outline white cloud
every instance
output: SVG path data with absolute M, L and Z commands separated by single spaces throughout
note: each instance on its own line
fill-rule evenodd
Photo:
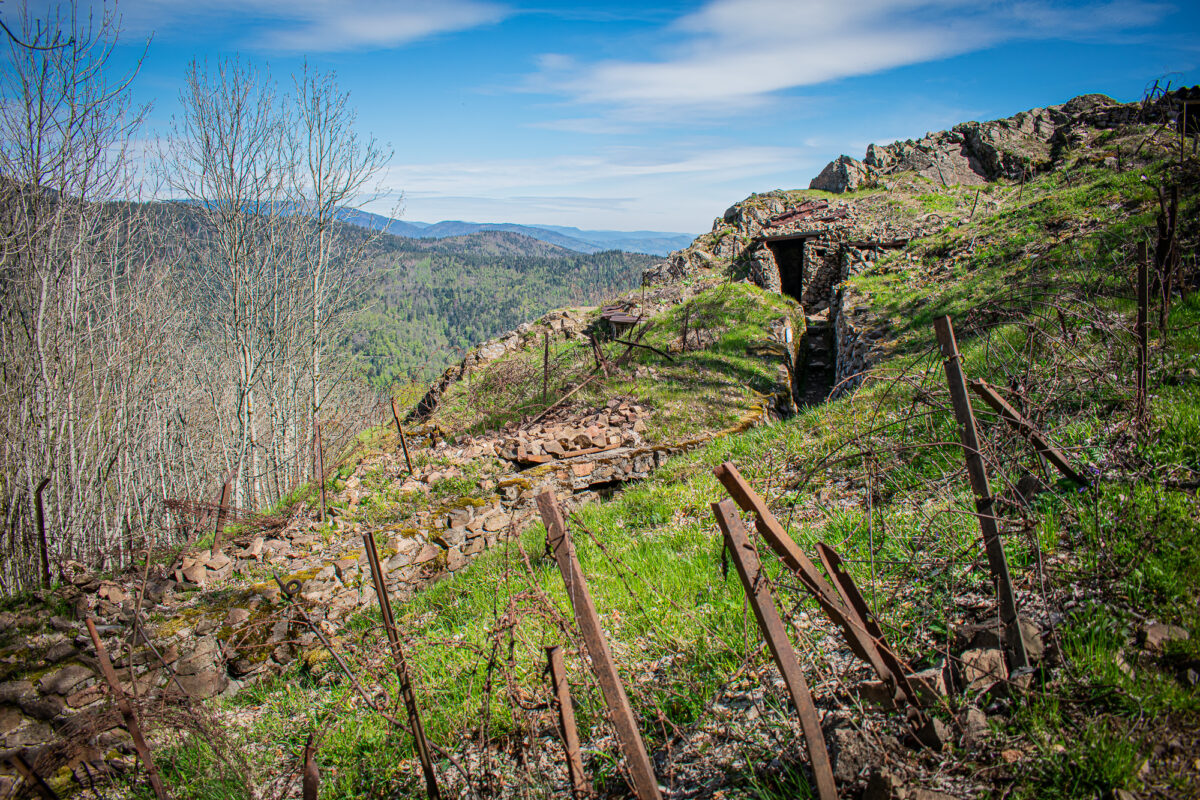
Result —
M 791 184 L 816 166 L 807 150 L 788 147 L 692 147 L 676 143 L 659 151 L 646 148 L 610 148 L 596 154 L 520 159 L 507 159 L 392 165 L 383 181 L 393 194 L 403 190 L 409 218 L 430 221 L 448 218 L 568 225 L 590 228 L 677 230 L 706 230 L 713 215 L 713 197 L 744 197 L 752 191 Z
M 631 179 L 656 179 L 668 176 L 700 176 L 712 180 L 736 176 L 749 176 L 795 169 L 802 153 L 794 148 L 770 147 L 733 147 L 663 155 L 636 148 L 613 148 L 600 155 L 561 156 L 542 159 L 509 159 L 408 164 L 390 166 L 384 184 L 403 190 L 408 197 L 424 192 L 451 195 L 477 196 L 498 193 L 507 196 L 524 189 L 552 190 L 557 187 L 598 186 L 614 183 L 622 184 Z
M 1169 6 L 1144 0 L 1120 0 L 1083 7 L 1052 1 L 1018 3 L 971 0 L 860 0 L 832 3 L 825 0 L 712 0 L 703 9 L 681 18 L 664 31 L 663 57 L 649 60 L 612 60 L 581 64 L 558 58 L 545 58 L 526 88 L 565 94 L 577 102 L 608 107 L 628 117 L 643 118 L 683 112 L 700 117 L 722 117 L 755 109 L 780 91 L 962 54 L 1014 39 L 1085 37 L 1116 33 L 1155 22 L 1167 13 Z
M 487 0 L 439 0 L 435 2 L 420 0 L 205 0 L 201 2 L 173 0 L 123 0 L 116 6 L 127 30 L 142 33 L 153 31 L 169 35 L 235 18 L 246 32 L 241 45 L 258 49 L 289 52 L 331 52 L 355 49 L 383 49 L 399 46 L 434 35 L 462 30 L 500 21 L 511 13 L 505 7 Z

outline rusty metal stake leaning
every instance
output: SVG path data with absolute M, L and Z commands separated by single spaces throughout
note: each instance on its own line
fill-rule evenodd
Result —
M 1065 455 L 1051 444 L 1041 433 L 1036 426 L 1012 406 L 984 380 L 970 380 L 969 387 L 1005 420 L 1015 431 L 1032 444 L 1037 453 L 1056 467 L 1063 476 L 1081 485 L 1087 485 L 1088 481 L 1075 469 Z
M 28 786 L 33 787 L 43 800 L 59 800 L 59 796 L 46 782 L 24 759 L 20 753 L 15 753 L 8 758 L 13 767 L 22 777 Z
M 767 644 L 787 686 L 801 722 L 820 800 L 834 800 L 837 796 L 833 773 L 816 709 L 800 666 L 761 570 L 760 562 L 738 515 L 737 508 L 732 500 L 727 499 L 711 504 L 728 549 Z
M 364 532 L 363 539 L 387 637 L 392 651 L 401 693 L 410 720 L 410 728 L 421 764 L 429 798 L 440 798 L 436 775 L 419 714 L 419 710 L 391 609 L 383 572 L 372 532 Z
M 567 767 L 573 797 L 577 800 L 594 797 L 593 790 L 586 777 L 581 756 L 580 745 L 562 652 L 559 646 L 545 647 L 548 665 L 547 670 L 551 680 L 554 700 L 558 711 L 560 731 L 567 760 Z
M 391 406 L 393 415 L 402 447 L 408 471 L 411 476 L 414 473 L 407 444 L 406 436 L 401 423 L 395 398 L 391 398 Z
M 149 782 L 158 800 L 165 800 L 168 796 L 164 788 L 153 761 L 151 750 L 146 742 L 132 706 L 121 687 L 118 677 L 102 642 L 92 618 L 88 617 L 85 622 L 96 651 L 103 676 L 107 682 L 140 758 L 143 762 Z
M 920 710 L 920 699 L 908 678 L 908 666 L 904 664 L 888 644 L 880 626 L 853 579 L 845 569 L 842 561 L 836 550 L 820 541 L 817 546 L 819 556 L 828 573 L 833 579 L 846 605 L 852 608 L 868 634 L 874 641 L 879 655 L 890 676 L 890 680 L 897 694 L 896 700 L 910 705 L 909 718 L 915 728 L 925 724 L 925 716 Z
M 539 512 L 547 530 L 548 541 L 563 577 L 567 592 L 594 671 L 612 718 L 638 800 L 661 800 L 658 785 L 629 701 L 617 672 L 584 576 L 553 491 L 546 491 L 536 497 Z
M 856 655 L 872 667 L 881 680 L 892 685 L 898 694 L 896 699 L 917 706 L 918 697 L 902 688 L 903 675 L 895 676 L 880 652 L 880 647 L 852 606 L 845 602 L 840 594 L 820 573 L 815 565 L 786 532 L 762 499 L 745 480 L 732 463 L 726 462 L 715 468 L 714 473 L 730 495 L 743 510 L 754 512 L 756 528 L 789 569 L 794 572 L 822 609 L 842 630 L 849 646 Z
M 937 337 L 944 360 L 944 367 L 970 482 L 975 498 L 975 506 L 991 574 L 999 596 L 999 608 L 1007 662 L 1010 671 L 1028 668 L 1029 662 L 1019 624 L 1017 606 L 1007 560 L 996 521 L 993 498 L 983 459 L 980 453 L 977 430 L 951 320 L 947 315 L 934 320 Z

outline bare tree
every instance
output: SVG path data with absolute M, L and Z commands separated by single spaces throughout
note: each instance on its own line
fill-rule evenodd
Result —
M 236 503 L 253 506 L 262 495 L 255 389 L 271 360 L 276 340 L 287 336 L 277 312 L 281 295 L 295 283 L 295 259 L 289 257 L 288 246 L 294 239 L 287 229 L 298 223 L 288 211 L 291 164 L 287 143 L 288 127 L 285 110 L 267 73 L 233 60 L 219 65 L 214 75 L 193 61 L 180 98 L 183 114 L 172 121 L 170 138 L 161 149 L 164 183 L 190 202 L 205 231 L 197 251 L 198 275 L 196 317 L 216 332 L 215 344 L 232 373 L 236 408 L 231 440 L 226 447 L 227 466 L 236 472 Z
M 339 89 L 334 75 L 310 71 L 306 62 L 300 75 L 295 77 L 297 121 L 293 133 L 298 158 L 294 186 L 297 211 L 306 218 L 305 266 L 311 283 L 311 417 L 315 428 L 320 418 L 322 403 L 321 347 L 350 308 L 364 250 L 372 239 L 360 239 L 354 247 L 347 247 L 339 233 L 339 221 L 346 209 L 357 208 L 378 196 L 369 192 L 369 184 L 381 171 L 390 157 L 373 137 L 361 138 L 355 129 L 356 113 L 349 103 L 349 93 Z
M 156 363 L 152 349 L 174 317 L 146 315 L 162 282 L 133 242 L 139 241 L 140 213 L 112 203 L 130 193 L 127 152 L 142 115 L 129 107 L 127 88 L 137 70 L 114 76 L 111 63 L 120 25 L 110 9 L 96 16 L 67 3 L 36 19 L 26 6 L 17 21 L 8 26 L 9 61 L 0 76 L 0 419 L 3 428 L 3 515 L 7 537 L 3 573 L 6 590 L 31 585 L 30 554 L 45 539 L 53 558 L 123 559 L 129 553 L 130 533 L 154 513 L 139 479 L 129 472 L 132 453 L 140 451 L 145 429 L 140 408 L 154 380 Z M 35 507 L 39 497 L 45 508 L 43 529 Z

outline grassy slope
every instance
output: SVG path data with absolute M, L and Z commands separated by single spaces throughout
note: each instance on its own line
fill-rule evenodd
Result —
M 962 751 L 945 756 L 944 771 L 998 787 L 1015 780 L 1015 797 L 1088 797 L 1153 781 L 1183 795 L 1197 791 L 1195 772 L 1172 774 L 1151 748 L 1165 736 L 1193 737 L 1200 715 L 1200 695 L 1176 681 L 1171 666 L 1198 655 L 1200 563 L 1195 492 L 1166 488 L 1164 478 L 1193 479 L 1200 468 L 1200 405 L 1196 369 L 1200 348 L 1200 301 L 1176 302 L 1167 335 L 1155 333 L 1150 424 L 1139 437 L 1127 422 L 1131 415 L 1130 243 L 1150 221 L 1150 191 L 1135 173 L 1119 174 L 1078 169 L 1069 188 L 1054 174 L 1023 188 L 1001 187 L 1006 201 L 999 213 L 920 242 L 851 282 L 898 338 L 897 352 L 855 397 L 807 411 L 783 423 L 725 438 L 670 462 L 649 481 L 579 512 L 574 528 L 579 554 L 651 750 L 665 743 L 664 731 L 704 721 L 716 691 L 738 669 L 766 664 L 734 577 L 721 578 L 721 548 L 708 504 L 724 496 L 709 469 L 728 458 L 767 496 L 808 553 L 818 539 L 835 543 L 860 582 L 869 586 L 893 640 L 917 666 L 928 664 L 956 618 L 955 596 L 989 594 L 958 451 L 934 348 L 930 319 L 948 311 L 957 322 L 968 372 L 1002 387 L 1018 380 L 1042 425 L 1106 478 L 1098 491 L 1082 493 L 1060 481 L 1028 511 L 1007 507 L 1006 545 L 1014 574 L 1032 602 L 1055 614 L 1062 664 L 1038 677 L 1039 688 L 1005 715 L 993 716 L 998 738 L 978 753 Z M 431 739 L 451 749 L 484 724 L 492 741 L 518 740 L 546 714 L 516 711 L 510 698 L 545 700 L 542 645 L 571 643 L 559 621 L 571 618 L 558 571 L 541 553 L 542 531 L 533 529 L 521 542 L 486 553 L 463 574 L 429 589 L 399 610 Z M 329 726 L 322 748 L 326 797 L 420 794 L 409 743 L 359 703 L 328 662 L 316 658 L 290 675 L 240 695 L 229 710 L 247 714 L 243 743 L 258 771 L 289 763 L 312 726 Z M 747 796 L 793 796 L 786 767 L 755 771 L 778 754 L 778 744 L 756 740 L 745 743 L 745 761 L 726 766 L 730 790 Z M 986 419 L 994 485 L 1002 490 L 1036 467 L 1022 446 Z M 1193 637 L 1158 657 L 1139 657 L 1128 643 L 1141 615 L 1185 626 Z M 385 687 L 396 706 L 395 684 L 379 654 L 373 619 L 361 619 L 362 640 L 346 636 L 348 658 Z M 602 717 L 597 692 L 573 654 L 569 659 L 582 731 Z M 202 752 L 192 752 L 187 770 L 193 797 L 236 797 L 238 790 L 198 776 L 218 770 Z M 612 740 L 590 742 L 589 769 L 601 785 L 617 782 Z M 814 669 L 812 634 L 795 640 Z M 812 611 L 808 600 L 785 588 L 788 602 Z M 970 196 L 962 191 L 953 208 L 965 218 Z M 783 700 L 769 692 L 768 702 L 784 718 Z M 1195 215 L 1195 197 L 1186 197 L 1184 218 Z M 867 493 L 875 497 L 868 525 Z
M 763 404 L 765 394 L 778 388 L 780 355 L 765 357 L 753 348 L 771 339 L 771 324 L 788 317 L 799 331 L 804 321 L 793 299 L 767 292 L 747 283 L 719 283 L 653 319 L 654 325 L 640 342 L 666 352 L 673 349 L 670 361 L 647 349 L 636 349 L 632 363 L 642 369 L 628 370 L 602 384 L 593 382 L 571 398 L 579 405 L 603 405 L 610 397 L 625 397 L 649 407 L 654 414 L 645 437 L 651 444 L 685 441 L 702 433 L 731 427 Z M 447 389 L 432 420 L 448 431 L 486 431 L 547 408 L 541 397 L 543 348 L 535 346 L 498 359 L 469 383 L 460 381 Z M 588 343 L 556 340 L 551 346 L 551 401 L 558 398 L 566 386 L 576 386 L 592 374 L 596 362 Z M 626 348 L 617 341 L 603 345 L 608 359 L 615 360 Z M 690 349 L 679 353 L 678 348 L 686 317 Z M 698 331 L 711 338 L 707 346 L 696 350 L 693 339 Z

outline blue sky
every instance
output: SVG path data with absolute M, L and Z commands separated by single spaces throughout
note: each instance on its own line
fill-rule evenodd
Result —
M 359 126 L 390 145 L 395 152 L 384 181 L 390 195 L 370 209 L 385 213 L 402 191 L 404 219 L 427 221 L 449 219 L 701 232 L 729 205 L 755 191 L 802 187 L 840 152 L 861 158 L 868 143 L 915 137 L 969 119 L 991 119 L 1092 91 L 1137 100 L 1157 77 L 1180 85 L 1200 82 L 1200 3 L 1115 0 L 1100 2 L 949 0 L 714 0 L 704 3 L 596 2 L 592 3 L 370 0 L 127 0 L 118 4 L 126 35 L 121 57 L 129 64 L 147 35 L 154 35 L 134 89 L 136 101 L 153 103 L 147 135 L 166 129 L 191 58 L 215 62 L 235 54 L 268 67 L 283 87 L 304 58 L 320 70 L 334 70 L 359 111 Z M 16 3 L 7 0 L 0 13 L 11 19 Z

